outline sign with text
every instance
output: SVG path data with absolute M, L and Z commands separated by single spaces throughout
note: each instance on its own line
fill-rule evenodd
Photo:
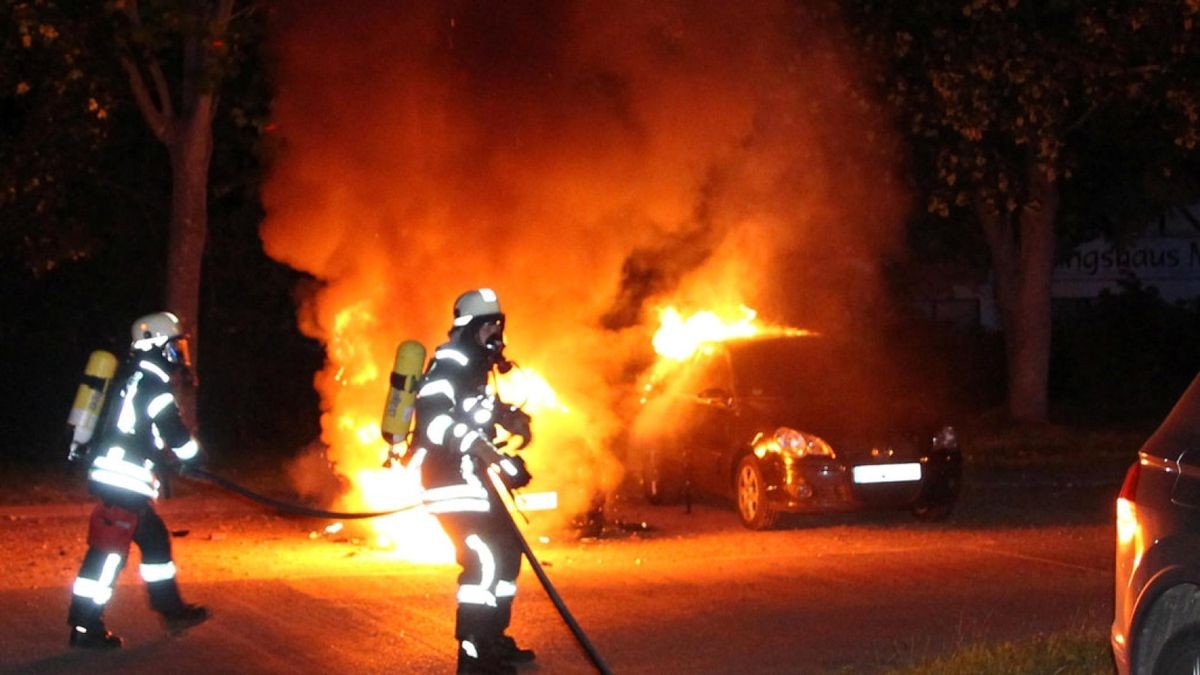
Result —
M 1067 259 L 1054 269 L 1054 296 L 1059 297 L 1094 297 L 1102 288 L 1113 288 L 1119 280 L 1137 279 L 1145 285 L 1158 287 L 1162 296 L 1168 299 L 1200 296 L 1200 239 L 1189 237 L 1138 238 L 1131 245 L 1122 247 L 1102 239 L 1093 240 L 1076 247 Z

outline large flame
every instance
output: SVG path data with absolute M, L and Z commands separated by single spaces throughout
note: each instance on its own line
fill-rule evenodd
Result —
M 666 306 L 659 310 L 660 325 L 652 340 L 653 347 L 658 355 L 674 361 L 684 361 L 692 355 L 705 343 L 764 335 L 803 335 L 810 334 L 808 330 L 762 324 L 758 321 L 757 311 L 741 304 L 722 309 L 697 311 L 686 318 L 675 306 Z
M 266 253 L 315 277 L 300 293 L 300 328 L 324 344 L 328 362 L 313 382 L 322 400 L 320 451 L 343 483 L 341 506 L 383 509 L 415 500 L 416 481 L 404 471 L 379 468 L 386 451 L 378 429 L 395 348 L 404 339 L 417 339 L 431 350 L 445 338 L 455 296 L 470 288 L 493 287 L 507 316 L 507 355 L 521 366 L 497 385 L 501 396 L 533 414 L 534 442 L 523 451 L 535 479 L 530 489 L 557 491 L 560 508 L 535 522 L 558 526 L 616 487 L 624 472 L 614 442 L 630 423 L 622 407 L 652 358 L 653 307 L 670 302 L 682 307 L 737 309 L 744 301 L 774 316 L 823 327 L 846 307 L 859 307 L 876 283 L 877 259 L 894 245 L 904 201 L 897 193 L 889 137 L 855 74 L 854 55 L 823 3 L 752 0 L 734 3 L 647 3 L 640 0 L 504 3 L 385 1 L 354 3 L 315 0 L 275 13 L 271 28 L 278 93 L 273 108 L 281 148 L 263 195 L 268 214 L 261 231 Z M 414 515 L 373 523 L 413 560 L 446 555 L 433 522 Z
M 713 309 L 698 310 L 686 315 L 672 304 L 658 308 L 659 325 L 652 338 L 652 344 L 658 359 L 647 373 L 642 386 L 643 394 L 656 386 L 661 379 L 676 368 L 678 364 L 688 359 L 709 344 L 733 339 L 760 336 L 813 335 L 814 331 L 766 323 L 759 319 L 757 311 L 739 302 L 728 301 L 723 303 L 713 301 Z M 644 394 L 639 400 L 645 403 Z
M 326 372 L 335 384 L 339 410 L 326 414 L 326 437 L 332 437 L 338 469 L 349 481 L 349 490 L 339 501 L 344 507 L 369 511 L 379 511 L 403 508 L 420 502 L 422 490 L 418 471 L 398 463 L 386 468 L 382 465 L 390 450 L 380 434 L 381 413 L 389 379 L 371 354 L 386 346 L 371 337 L 377 322 L 375 315 L 361 303 L 353 303 L 334 313 L 333 334 L 328 346 L 331 366 Z M 415 562 L 448 562 L 454 559 L 453 547 L 435 519 L 418 509 L 409 509 L 402 512 L 368 521 L 374 546 L 396 557 Z M 497 378 L 496 388 L 503 401 L 520 407 L 537 418 L 536 429 L 552 437 L 563 434 L 562 428 L 573 424 L 569 409 L 546 379 L 532 368 L 518 367 Z M 506 436 L 502 430 L 498 441 L 503 442 Z

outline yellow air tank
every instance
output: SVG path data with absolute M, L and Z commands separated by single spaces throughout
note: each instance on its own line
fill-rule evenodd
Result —
M 390 377 L 390 385 L 382 418 L 381 431 L 384 440 L 392 446 L 404 441 L 407 436 L 411 425 L 418 384 L 424 370 L 426 351 L 420 342 L 413 340 L 405 340 L 397 347 L 393 371 Z
M 97 349 L 90 354 L 67 421 L 71 437 L 70 458 L 75 460 L 81 446 L 91 440 L 97 424 L 109 385 L 117 368 L 117 359 L 111 352 Z

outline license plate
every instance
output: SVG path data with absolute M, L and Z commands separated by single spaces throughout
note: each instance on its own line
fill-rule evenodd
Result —
M 921 477 L 921 465 L 917 462 L 909 463 L 868 465 L 855 466 L 852 470 L 854 483 L 860 484 L 889 483 L 919 481 Z

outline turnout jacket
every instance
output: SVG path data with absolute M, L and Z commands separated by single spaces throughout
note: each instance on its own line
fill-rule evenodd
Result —
M 476 348 L 453 341 L 437 347 L 417 394 L 415 406 L 416 425 L 414 443 L 414 462 L 419 462 L 425 492 L 424 499 L 428 512 L 440 513 L 490 510 L 488 494 L 481 481 L 489 479 L 482 473 L 489 464 L 507 462 L 507 458 L 498 452 L 492 442 L 496 432 L 496 413 L 501 405 L 488 383 L 491 364 L 487 354 Z
M 165 453 L 171 451 L 178 460 L 189 461 L 197 455 L 199 448 L 182 418 L 171 389 L 170 366 L 151 353 L 135 353 L 133 371 L 125 380 L 117 399 L 113 400 L 94 450 L 88 476 L 91 482 L 155 500 L 159 493 L 159 482 L 156 475 L 156 464 L 168 458 Z

